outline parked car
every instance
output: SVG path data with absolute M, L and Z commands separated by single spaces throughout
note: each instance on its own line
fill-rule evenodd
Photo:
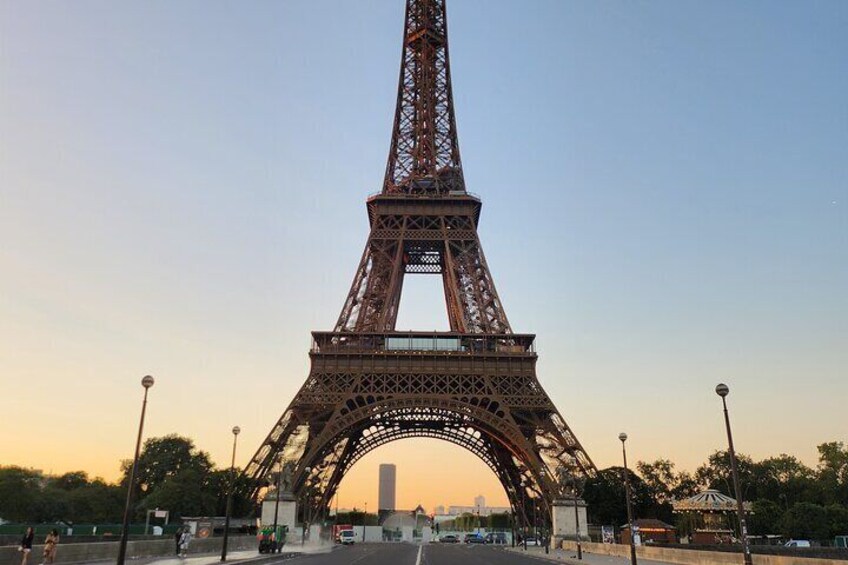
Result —
M 812 546 L 809 540 L 797 540 L 791 539 L 785 543 L 785 547 L 796 548 L 808 548 Z
M 540 541 L 535 537 L 531 536 L 527 536 L 529 537 L 526 537 L 526 545 L 531 546 L 536 546 L 540 545 Z
M 458 536 L 454 534 L 446 534 L 439 537 L 439 542 L 442 543 L 457 543 L 460 541 Z
M 466 533 L 464 539 L 464 543 L 469 544 L 485 544 L 485 538 L 478 533 Z
M 506 536 L 504 532 L 491 532 L 486 534 L 485 539 L 485 543 L 490 544 L 506 544 L 507 540 Z

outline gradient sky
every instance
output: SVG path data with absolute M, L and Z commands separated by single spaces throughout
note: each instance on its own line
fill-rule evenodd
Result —
M 0 461 L 56 472 L 81 469 L 113 480 L 133 448 L 144 374 L 154 374 L 145 436 L 177 432 L 191 437 L 221 465 L 228 463 L 231 425 L 241 425 L 238 464 L 245 464 L 307 376 L 310 330 L 330 329 L 337 318 L 368 234 L 365 197 L 381 188 L 395 101 L 403 15 L 403 1 L 167 2 L 1 2 L 0 16 Z M 538 334 L 539 378 L 599 468 L 619 463 L 618 432 L 627 430 L 632 460 L 666 457 L 691 470 L 726 442 L 715 383 L 727 381 L 738 449 L 759 458 L 785 452 L 814 464 L 816 443 L 848 438 L 848 2 L 604 2 L 448 0 L 451 56 L 459 135 L 467 186 L 485 201 L 479 234 L 513 329 Z M 398 463 L 399 505 L 469 504 L 481 492 L 492 503 L 506 503 L 495 476 L 466 451 L 434 440 L 403 440 L 375 451 L 358 463 L 342 484 L 340 505 L 376 506 L 377 464 Z M 405 284 L 398 329 L 447 328 L 439 278 L 412 277 Z

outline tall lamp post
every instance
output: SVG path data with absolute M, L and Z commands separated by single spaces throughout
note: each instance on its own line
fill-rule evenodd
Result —
M 301 545 L 305 545 L 305 540 L 307 528 L 307 518 L 310 494 L 308 480 L 309 482 L 309 475 L 311 474 L 312 468 L 308 466 L 304 470 L 306 474 L 306 478 L 304 482 L 303 508 L 302 525 L 302 538 Z
M 631 488 L 627 463 L 626 450 L 625 443 L 628 437 L 626 433 L 623 432 L 618 435 L 622 445 L 624 465 L 625 482 L 626 492 L 626 502 L 628 521 L 630 532 L 630 556 L 632 565 L 637 565 L 637 560 L 634 539 L 635 538 L 634 525 L 632 514 L 631 499 Z
M 526 553 L 527 549 L 527 517 L 525 497 L 526 493 L 526 486 L 524 481 L 522 481 L 521 486 L 521 498 L 522 504 L 521 508 L 522 520 L 522 538 L 523 548 Z
M 128 538 L 132 499 L 134 485 L 140 451 L 143 428 L 145 416 L 148 392 L 155 382 L 153 377 L 148 375 L 142 378 L 141 384 L 144 388 L 144 394 L 141 414 L 133 462 L 128 479 L 127 494 L 122 526 L 122 531 L 121 538 L 117 560 L 117 565 L 124 565 Z
M 743 554 L 744 565 L 752 565 L 752 558 L 747 537 L 747 528 L 743 504 L 741 488 L 738 477 L 738 466 L 734 448 L 729 417 L 726 401 L 726 397 L 729 393 L 729 387 L 722 383 L 717 385 L 715 391 L 722 399 L 731 463 L 732 475 L 737 503 L 737 510 Z
M 580 527 L 578 503 L 578 483 L 579 479 L 575 472 L 573 479 L 573 500 L 575 511 L 575 525 L 576 533 L 577 555 L 577 560 L 582 560 L 582 551 Z
M 281 490 L 283 469 L 283 462 L 282 455 L 280 455 L 279 462 L 280 468 L 278 474 L 274 515 L 273 529 L 274 541 L 272 547 L 272 552 L 277 552 L 279 546 L 278 533 L 278 519 L 279 503 L 281 494 Z
M 235 479 L 235 461 L 237 441 L 237 437 L 240 432 L 240 428 L 236 426 L 232 428 L 233 440 L 233 445 L 230 475 L 230 480 L 227 497 L 225 518 L 224 535 L 222 546 L 221 562 L 226 561 L 228 544 L 229 528 L 233 494 Z

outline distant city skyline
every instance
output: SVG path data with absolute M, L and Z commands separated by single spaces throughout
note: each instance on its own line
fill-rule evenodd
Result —
M 79 470 L 114 481 L 133 449 L 144 374 L 153 375 L 144 437 L 177 433 L 189 437 L 221 467 L 229 466 L 232 425 L 241 426 L 236 463 L 245 465 L 308 375 L 309 331 L 333 328 L 369 230 L 364 199 L 382 185 L 396 95 L 403 2 L 288 1 L 237 6 L 189 0 L 175 4 L 95 1 L 80 3 L 0 3 L 0 265 L 0 346 L 2 462 L 56 473 Z M 785 452 L 815 466 L 817 443 L 846 439 L 844 398 L 848 395 L 848 72 L 848 3 L 680 3 L 448 2 L 452 73 L 462 160 L 468 189 L 483 199 L 480 233 L 497 288 L 513 329 L 537 334 L 539 380 L 599 468 L 620 464 L 619 431 L 628 431 L 632 461 L 666 458 L 691 471 L 726 443 L 715 384 L 727 381 L 737 450 L 758 459 Z M 359 460 L 340 485 L 340 506 L 378 508 L 377 468 L 384 461 L 404 462 L 396 507 L 411 508 L 485 496 L 489 505 L 507 504 L 495 473 L 467 450 L 431 439 L 409 439 L 385 445 Z M 405 281 L 397 328 L 445 329 L 447 319 L 440 281 L 425 277 Z

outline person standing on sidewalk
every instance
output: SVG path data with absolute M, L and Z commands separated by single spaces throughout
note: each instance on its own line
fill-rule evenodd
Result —
M 32 550 L 32 546 L 34 535 L 34 531 L 32 527 L 28 527 L 21 541 L 20 545 L 18 549 L 22 554 L 21 565 L 27 565 L 28 557 Z
M 51 565 L 54 563 L 57 551 L 57 546 L 59 542 L 59 532 L 54 528 L 47 536 L 44 542 L 42 565 Z
M 192 537 L 190 529 L 187 526 L 184 530 L 180 540 L 181 557 L 186 557 Z
M 181 541 L 183 530 L 178 528 L 175 532 L 175 554 L 176 556 L 180 556 L 180 549 Z

